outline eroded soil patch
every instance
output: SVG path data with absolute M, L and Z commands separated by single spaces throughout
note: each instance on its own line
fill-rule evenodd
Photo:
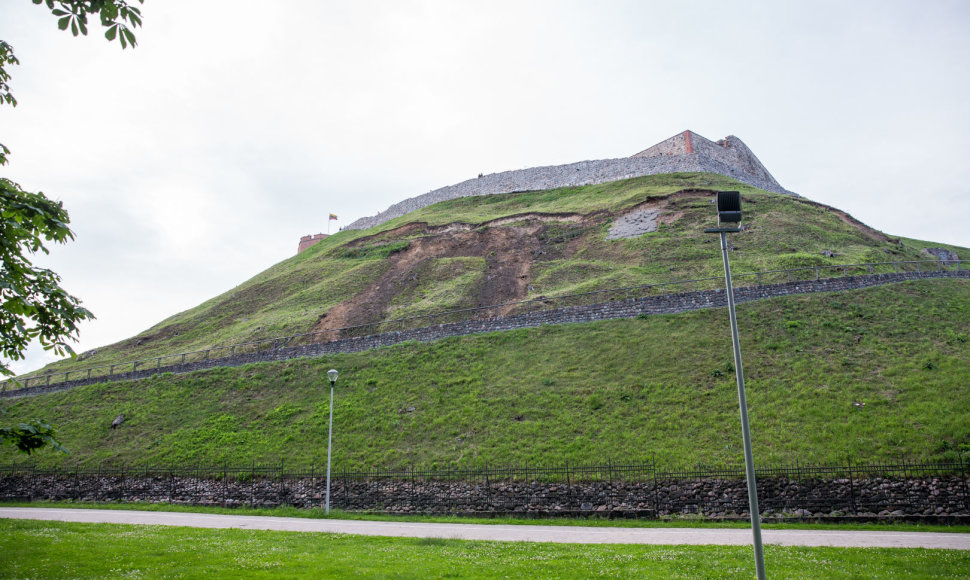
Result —
M 527 293 L 532 261 L 540 246 L 539 233 L 543 226 L 539 221 L 522 225 L 485 228 L 420 237 L 411 240 L 408 248 L 390 255 L 387 259 L 390 263 L 388 270 L 369 288 L 353 298 L 334 307 L 319 320 L 312 330 L 316 332 L 370 323 L 381 318 L 394 298 L 412 284 L 420 283 L 411 275 L 424 261 L 460 257 L 479 257 L 485 260 L 485 273 L 475 299 L 476 305 L 488 305 L 524 298 Z M 491 312 L 492 316 L 505 312 Z

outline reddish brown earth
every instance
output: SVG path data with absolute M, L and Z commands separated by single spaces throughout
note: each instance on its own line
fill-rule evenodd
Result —
M 389 308 L 395 297 L 419 284 L 416 274 L 425 262 L 445 258 L 470 257 L 484 258 L 486 265 L 483 281 L 470 297 L 470 306 L 496 305 L 523 300 L 528 296 L 533 264 L 542 259 L 569 258 L 583 246 L 582 232 L 620 215 L 645 209 L 657 209 L 659 223 L 672 224 L 684 215 L 675 202 L 681 198 L 714 195 L 712 190 L 690 188 L 659 198 L 651 198 L 615 216 L 605 211 L 584 215 L 573 213 L 523 213 L 478 224 L 454 223 L 436 226 L 417 221 L 347 243 L 347 248 L 366 248 L 408 240 L 408 246 L 387 256 L 388 268 L 369 288 L 352 298 L 332 308 L 317 321 L 310 331 L 318 333 L 316 340 L 331 340 L 339 336 L 325 331 L 368 324 L 389 318 Z M 837 209 L 796 197 L 799 202 L 826 209 L 870 238 L 888 242 L 886 236 Z M 488 316 L 508 314 L 513 306 L 490 310 Z M 566 238 L 562 238 L 563 224 L 575 230 Z
M 311 331 L 316 332 L 369 323 L 382 317 L 393 299 L 404 290 L 413 279 L 411 272 L 419 268 L 424 261 L 444 258 L 467 257 L 484 258 L 486 265 L 483 282 L 474 299 L 477 306 L 499 304 L 524 299 L 528 293 L 532 264 L 548 245 L 562 240 L 546 239 L 547 222 L 566 222 L 589 226 L 601 222 L 609 216 L 603 212 L 586 217 L 578 214 L 540 214 L 530 213 L 512 216 L 479 225 L 455 224 L 433 227 L 420 223 L 408 224 L 387 232 L 355 240 L 352 245 L 358 248 L 378 242 L 413 237 L 406 249 L 390 254 L 388 270 L 365 291 L 331 309 L 318 322 Z M 506 314 L 510 307 L 499 310 L 498 314 Z
M 367 324 L 384 319 L 391 303 L 414 279 L 412 272 L 420 268 L 423 262 L 442 258 L 471 257 L 484 258 L 486 263 L 483 283 L 473 298 L 476 306 L 500 304 L 521 300 L 527 297 L 532 274 L 532 265 L 543 256 L 569 257 L 582 246 L 582 238 L 564 239 L 548 229 L 553 221 L 559 228 L 563 223 L 574 224 L 578 230 L 596 226 L 615 216 L 605 210 L 586 215 L 571 213 L 523 213 L 478 224 L 456 223 L 434 226 L 421 222 L 410 223 L 350 242 L 347 247 L 362 248 L 409 239 L 409 246 L 388 256 L 389 267 L 379 279 L 362 293 L 332 308 L 318 320 L 310 332 L 319 333 L 315 340 L 333 340 L 338 334 L 325 331 Z M 623 213 L 653 206 L 660 210 L 660 222 L 671 223 L 680 218 L 683 212 L 665 211 L 673 199 L 700 194 L 714 195 L 711 190 L 687 189 L 663 198 L 652 198 Z M 507 314 L 514 306 L 489 311 L 490 316 Z

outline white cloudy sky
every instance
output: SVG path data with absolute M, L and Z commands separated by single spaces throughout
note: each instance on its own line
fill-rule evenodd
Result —
M 123 339 L 231 287 L 294 253 L 300 235 L 325 231 L 330 211 L 344 224 L 405 198 L 488 172 L 630 155 L 687 128 L 714 140 L 734 133 L 747 143 L 783 185 L 812 199 L 839 207 L 886 233 L 970 246 L 970 31 L 970 3 L 961 0 L 865 1 L 503 1 L 146 0 L 137 49 L 123 51 L 93 28 L 86 39 L 58 31 L 54 17 L 28 0 L 0 0 L 0 37 L 13 45 L 22 65 L 10 69 L 18 108 L 0 107 L 0 139 L 14 154 L 0 174 L 66 203 L 78 239 L 38 261 L 62 274 L 65 286 L 99 317 L 83 326 L 78 351 Z M 16 370 L 31 370 L 47 359 L 34 351 Z

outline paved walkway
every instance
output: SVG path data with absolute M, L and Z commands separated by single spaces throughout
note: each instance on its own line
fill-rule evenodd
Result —
M 620 528 L 532 525 L 457 524 L 291 518 L 256 516 L 115 510 L 39 508 L 0 508 L 0 518 L 49 520 L 73 522 L 180 526 L 204 528 L 228 528 L 312 532 L 341 533 L 376 536 L 461 539 L 472 540 L 600 544 L 715 545 L 748 545 L 752 543 L 751 531 L 747 529 L 679 528 Z M 763 543 L 789 546 L 874 547 L 970 550 L 970 534 L 918 532 L 815 530 L 783 530 L 763 529 Z

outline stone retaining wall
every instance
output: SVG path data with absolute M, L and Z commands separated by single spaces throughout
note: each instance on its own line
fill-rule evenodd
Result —
M 744 478 L 654 478 L 638 481 L 547 483 L 506 480 L 461 481 L 425 479 L 360 479 L 336 477 L 332 480 L 331 505 L 336 509 L 402 514 L 413 513 L 516 514 L 538 516 L 577 514 L 614 516 L 661 517 L 683 515 L 716 518 L 746 517 L 749 502 Z M 35 500 L 110 501 L 265 507 L 291 505 L 302 508 L 319 508 L 324 506 L 326 486 L 325 477 L 259 476 L 244 479 L 231 475 L 217 479 L 176 475 L 107 475 L 55 473 L 0 472 L 0 499 Z M 919 477 L 817 478 L 758 477 L 759 504 L 763 517 L 812 518 L 850 517 L 954 519 L 970 515 L 970 500 L 965 473 Z
M 726 292 L 719 289 L 626 299 L 581 306 L 548 309 L 503 317 L 476 319 L 425 327 L 288 347 L 201 361 L 169 365 L 106 376 L 85 378 L 0 392 L 0 397 L 28 396 L 65 390 L 78 386 L 112 381 L 140 379 L 166 372 L 183 373 L 218 367 L 231 367 L 254 363 L 364 351 L 410 341 L 425 342 L 447 337 L 534 327 L 551 324 L 580 323 L 645 315 L 679 313 L 694 310 L 726 306 Z M 735 288 L 735 298 L 738 303 L 767 298 L 795 294 L 852 290 L 918 279 L 953 278 L 970 278 L 970 270 L 914 272 L 831 278 Z

